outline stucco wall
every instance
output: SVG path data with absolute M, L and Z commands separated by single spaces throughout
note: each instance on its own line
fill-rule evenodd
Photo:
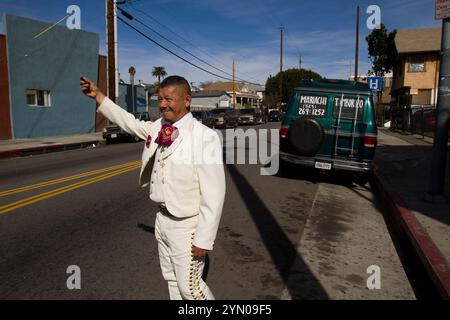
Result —
M 201 106 L 216 107 L 216 104 L 219 104 L 219 101 L 226 100 L 231 101 L 231 99 L 230 97 L 226 95 L 223 95 L 219 97 L 193 97 L 192 100 L 191 105 L 194 106 Z
M 437 62 L 438 56 L 430 54 L 426 56 L 425 67 L 425 72 L 409 72 L 409 59 L 406 59 L 404 66 L 405 75 L 404 80 L 404 86 L 410 87 L 414 89 L 431 89 L 436 87 L 436 70 L 438 73 L 437 66 Z
M 98 77 L 98 64 L 99 38 L 97 34 L 80 30 L 70 30 L 63 25 L 55 27 L 38 38 L 32 39 L 37 34 L 52 24 L 6 14 L 3 19 L 7 40 L 12 117 L 14 138 L 22 138 L 43 136 L 67 135 L 93 132 L 95 128 L 95 102 L 83 95 L 79 89 L 79 76 L 84 75 L 95 81 Z M 27 105 L 26 94 L 26 89 L 50 90 L 51 107 L 31 107 Z

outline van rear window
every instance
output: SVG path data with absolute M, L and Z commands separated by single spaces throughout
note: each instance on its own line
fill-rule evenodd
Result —
M 339 96 L 334 97 L 333 118 L 338 118 L 340 112 L 340 118 L 347 119 L 354 119 L 356 115 L 358 120 L 361 118 L 365 101 L 364 97 L 357 97 Z M 357 111 L 357 116 L 356 114 Z
M 298 115 L 302 116 L 306 116 L 325 117 L 327 109 L 328 97 L 326 96 L 304 95 L 300 95 L 299 100 Z

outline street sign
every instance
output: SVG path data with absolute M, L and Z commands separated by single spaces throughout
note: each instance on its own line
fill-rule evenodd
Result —
M 436 0 L 435 13 L 435 18 L 438 20 L 448 18 L 450 18 L 450 0 Z
M 372 91 L 382 91 L 382 77 L 368 77 L 367 79 L 367 83 L 369 87 Z

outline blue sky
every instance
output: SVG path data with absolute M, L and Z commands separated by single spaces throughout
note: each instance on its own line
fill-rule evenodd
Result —
M 381 21 L 389 30 L 434 27 L 440 27 L 442 22 L 434 19 L 435 0 L 400 0 L 364 1 L 342 0 L 190 0 L 129 0 L 122 8 L 174 42 L 214 66 L 231 74 L 233 57 L 236 65 L 237 78 L 264 84 L 269 75 L 275 75 L 279 70 L 280 24 L 284 26 L 284 42 L 283 69 L 298 67 L 299 54 L 302 54 L 302 67 L 313 70 L 328 78 L 346 78 L 353 73 L 355 42 L 355 11 L 358 4 L 361 8 L 359 67 L 360 73 L 365 73 L 370 67 L 365 38 L 371 31 L 366 26 L 367 15 L 366 10 L 369 5 L 378 5 L 381 9 Z M 164 66 L 168 74 L 180 74 L 196 85 L 203 81 L 216 81 L 220 79 L 193 67 L 166 52 L 118 21 L 119 65 L 121 76 L 128 83 L 128 68 L 133 65 L 137 70 L 135 78 L 148 82 L 154 82 L 151 72 L 154 66 Z M 39 1 L 21 0 L 1 0 L 0 13 L 8 13 L 54 23 L 66 15 L 68 5 L 77 4 L 81 10 L 81 29 L 98 33 L 100 37 L 100 53 L 105 54 L 105 0 L 43 0 Z M 134 23 L 141 30 L 160 43 L 187 59 L 215 73 L 227 76 L 195 59 L 142 26 Z

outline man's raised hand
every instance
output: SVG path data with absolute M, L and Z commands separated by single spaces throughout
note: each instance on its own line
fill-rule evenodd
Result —
M 87 78 L 83 76 L 80 76 L 80 87 L 82 92 L 87 96 L 95 100 L 98 104 L 102 103 L 104 98 L 105 98 L 104 94 L 99 90 L 96 84 Z

